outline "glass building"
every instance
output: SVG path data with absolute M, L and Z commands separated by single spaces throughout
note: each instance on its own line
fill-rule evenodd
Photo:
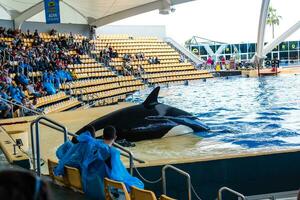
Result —
M 256 50 L 256 43 L 249 43 L 229 44 L 210 41 L 208 42 L 197 42 L 191 39 L 189 44 L 186 44 L 186 47 L 192 52 L 201 58 L 206 60 L 210 54 L 215 60 L 220 60 L 224 56 L 228 61 L 232 57 L 240 61 L 250 61 L 255 54 Z M 300 63 L 300 41 L 286 41 L 281 43 L 269 53 L 266 56 L 266 60 L 270 60 L 276 58 L 280 60 L 280 64 L 284 66 L 285 65 L 295 65 Z

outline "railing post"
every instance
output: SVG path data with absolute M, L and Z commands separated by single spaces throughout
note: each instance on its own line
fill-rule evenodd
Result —
M 34 131 L 33 127 L 35 123 L 35 121 L 32 121 L 30 125 L 31 135 L 31 142 L 32 150 L 33 168 L 35 172 L 36 170 L 36 164 L 35 161 L 36 163 L 35 152 L 34 144 L 35 146 L 34 139 Z
M 186 177 L 187 179 L 188 195 L 188 200 L 191 200 L 192 199 L 191 190 L 191 179 L 190 175 L 186 172 L 175 167 L 171 165 L 167 165 L 162 168 L 162 178 L 163 190 L 163 194 L 167 195 L 166 186 L 166 169 L 170 168 Z
M 41 174 L 40 156 L 40 150 L 39 135 L 39 128 L 38 123 L 35 124 L 36 138 L 36 156 L 37 154 L 36 159 L 36 166 L 37 170 L 36 172 L 39 177 Z
M 39 130 L 39 126 L 41 122 L 42 124 L 41 120 L 44 120 L 49 122 L 61 128 L 61 131 L 63 131 L 64 135 L 64 141 L 65 143 L 68 139 L 67 135 L 68 133 L 67 128 L 64 126 L 59 124 L 54 121 L 43 116 L 41 116 L 32 122 L 30 126 L 31 130 L 31 136 L 32 150 L 33 164 L 34 170 L 36 170 L 37 175 L 40 176 L 41 174 L 40 152 L 40 145 Z M 51 127 L 57 130 L 60 130 L 59 128 L 55 128 L 51 125 L 50 125 L 43 123 L 45 125 L 49 127 Z M 35 124 L 35 137 L 36 135 L 35 142 L 34 141 L 34 134 L 33 127 Z M 35 148 L 36 150 L 36 158 L 35 155 Z M 34 147 L 36 144 L 36 148 Z
M 116 143 L 112 144 L 117 148 L 127 153 L 128 154 L 129 162 L 130 174 L 133 175 L 133 169 L 134 165 L 133 158 L 134 160 L 132 152 L 126 149 L 120 145 Z M 142 162 L 144 162 L 138 159 L 136 159 L 137 161 Z
M 14 117 L 14 111 L 13 106 L 15 106 L 11 103 L 10 102 L 11 108 L 11 113 L 13 119 Z
M 225 190 L 235 195 L 240 198 L 242 199 L 240 200 L 246 200 L 246 197 L 242 194 L 234 190 L 227 187 L 221 187 L 218 192 L 218 200 L 222 200 L 222 195 L 224 190 L 225 192 Z
M 129 154 L 129 162 L 130 174 L 133 175 L 133 156 L 131 152 Z

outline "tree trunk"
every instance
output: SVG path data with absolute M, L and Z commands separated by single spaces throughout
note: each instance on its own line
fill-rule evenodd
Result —
M 272 24 L 272 37 L 274 40 L 274 24 Z

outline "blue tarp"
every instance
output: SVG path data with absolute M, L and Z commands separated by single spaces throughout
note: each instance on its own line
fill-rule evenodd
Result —
M 57 151 L 56 154 L 59 160 L 59 165 L 55 168 L 54 173 L 56 175 L 64 175 L 64 165 L 75 167 L 79 169 L 81 173 L 82 182 L 83 190 L 88 197 L 96 200 L 104 199 L 104 192 L 103 181 L 105 177 L 107 177 L 113 180 L 124 182 L 124 183 L 130 192 L 130 186 L 135 186 L 139 188 L 144 188 L 143 183 L 137 178 L 131 176 L 128 172 L 120 159 L 120 153 L 115 147 L 110 147 L 101 140 L 94 139 L 89 132 L 85 132 L 80 135 L 76 138 L 79 142 L 78 144 L 74 144 L 69 141 L 60 146 Z M 104 162 L 110 157 L 111 168 Z

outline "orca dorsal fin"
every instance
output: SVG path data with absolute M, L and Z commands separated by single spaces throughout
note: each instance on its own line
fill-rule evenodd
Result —
M 149 95 L 143 103 L 144 106 L 146 107 L 154 105 L 158 103 L 158 96 L 160 89 L 160 87 L 159 86 L 155 88 Z

